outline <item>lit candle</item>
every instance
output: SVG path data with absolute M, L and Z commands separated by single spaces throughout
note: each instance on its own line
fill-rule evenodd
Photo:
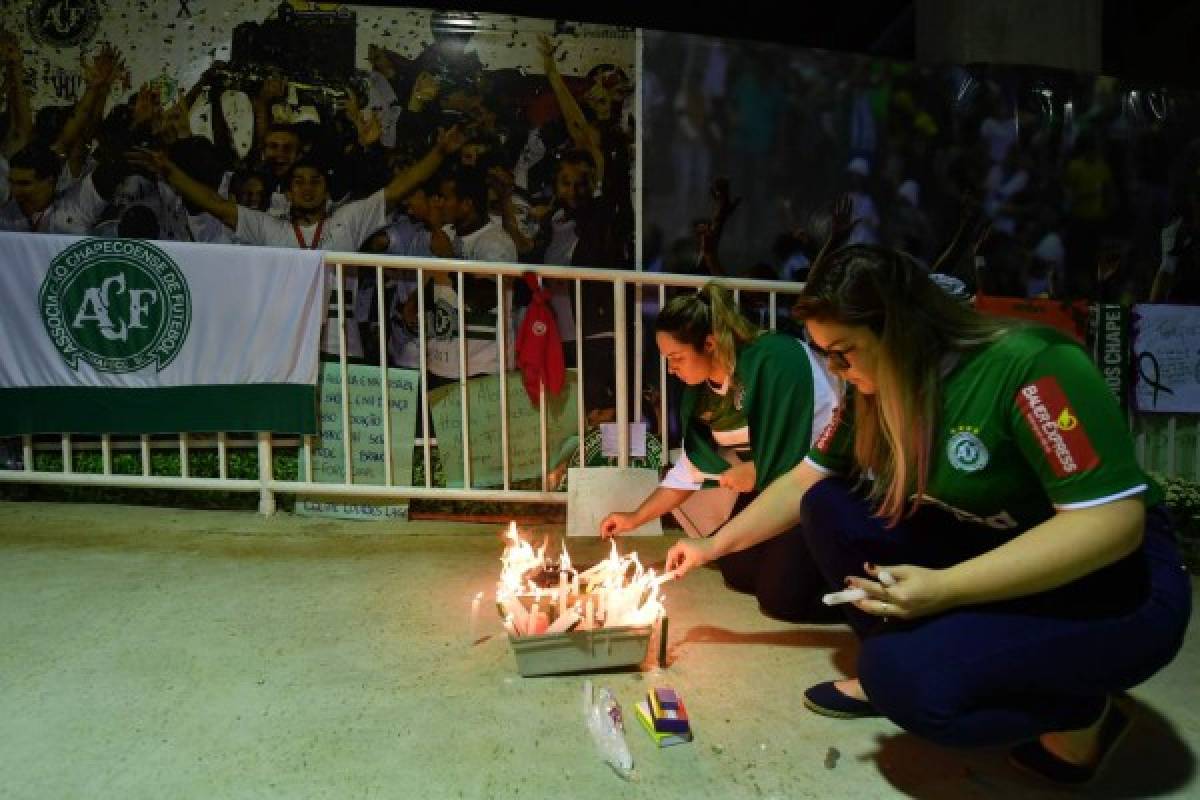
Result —
M 594 598 L 589 596 L 585 601 L 584 605 L 585 609 L 584 623 L 584 627 L 589 630 L 593 629 L 595 625 L 595 616 L 594 618 L 595 607 Z
M 478 638 L 478 619 L 480 606 L 483 596 L 483 592 L 478 592 L 474 597 L 471 605 L 471 609 L 469 621 L 469 644 L 474 644 Z
M 558 612 L 559 616 L 564 615 L 568 609 L 569 586 L 566 571 L 560 571 L 560 578 L 558 600 Z
M 529 614 L 529 620 L 526 632 L 526 635 L 535 635 L 539 633 L 538 628 L 538 624 L 539 618 L 542 614 L 539 609 L 539 601 L 535 598 Z

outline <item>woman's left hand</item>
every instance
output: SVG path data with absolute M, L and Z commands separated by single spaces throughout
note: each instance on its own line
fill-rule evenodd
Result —
M 746 461 L 731 467 L 722 473 L 719 478 L 719 483 L 721 487 L 732 489 L 740 493 L 752 491 L 755 487 L 756 475 L 755 466 L 752 461 Z
M 866 563 L 865 570 L 874 580 L 853 576 L 846 577 L 848 588 L 860 588 L 868 594 L 866 598 L 854 603 L 863 612 L 877 616 L 911 619 L 937 614 L 957 605 L 946 584 L 944 571 L 908 565 L 886 566 L 874 566 Z M 892 581 L 879 580 L 881 571 Z

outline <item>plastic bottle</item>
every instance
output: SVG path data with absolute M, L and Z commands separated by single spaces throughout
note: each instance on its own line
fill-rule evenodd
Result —
M 595 694 L 589 679 L 584 686 L 584 711 L 588 729 L 599 753 L 623 779 L 631 779 L 633 769 L 633 760 L 624 737 L 623 717 L 619 703 L 609 689 L 601 687 Z

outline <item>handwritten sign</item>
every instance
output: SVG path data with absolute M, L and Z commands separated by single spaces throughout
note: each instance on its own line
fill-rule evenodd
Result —
M 351 464 L 352 483 L 356 485 L 382 485 L 386 484 L 383 401 L 379 367 L 349 364 L 347 374 L 347 386 L 350 400 Z M 321 365 L 319 408 L 319 436 L 313 451 L 313 478 L 315 482 L 344 483 L 345 477 L 341 376 L 339 364 L 326 362 Z M 396 485 L 411 485 L 415 422 L 418 406 L 418 371 L 393 368 L 388 370 L 393 479 Z M 366 502 L 297 497 L 296 514 L 347 519 L 407 519 L 408 504 L 378 504 Z M 298 479 L 303 480 L 305 472 L 304 454 L 301 450 Z
M 657 488 L 659 480 L 658 470 L 627 467 L 593 467 L 584 469 L 570 468 L 569 475 L 567 521 L 567 535 L 572 536 L 599 536 L 601 522 L 610 513 L 617 511 L 633 511 Z M 624 535 L 662 535 L 661 518 L 656 518 Z
M 1142 304 L 1134 306 L 1134 356 L 1132 365 L 1135 383 L 1134 394 L 1135 405 L 1138 411 L 1162 413 L 1200 413 L 1200 308 L 1187 306 Z
M 467 384 L 472 487 L 503 486 L 500 401 L 500 379 L 497 374 L 468 379 Z M 538 406 L 529 400 L 517 370 L 507 373 L 507 400 L 509 435 L 510 480 L 514 482 L 538 478 L 541 474 L 540 420 Z M 429 392 L 430 412 L 447 487 L 464 486 L 463 473 L 461 391 L 456 382 Z M 553 460 L 568 437 L 578 432 L 576 376 L 574 370 L 568 370 L 563 391 L 556 397 L 546 393 L 547 429 L 547 458 Z

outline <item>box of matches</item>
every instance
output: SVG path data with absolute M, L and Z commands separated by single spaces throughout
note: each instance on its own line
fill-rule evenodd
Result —
M 665 687 L 657 687 L 648 692 L 648 702 L 655 730 L 661 733 L 684 733 L 689 731 L 689 721 L 685 707 L 678 695 L 673 689 Z
M 643 727 L 660 748 L 693 741 L 694 737 L 689 727 L 682 732 L 665 732 L 657 730 L 649 701 L 640 701 L 635 704 L 636 715 Z
M 639 664 L 645 660 L 651 633 L 650 626 L 623 626 L 609 628 L 605 627 L 559 634 L 543 634 L 509 638 L 519 672 L 523 677 L 584 672 Z

